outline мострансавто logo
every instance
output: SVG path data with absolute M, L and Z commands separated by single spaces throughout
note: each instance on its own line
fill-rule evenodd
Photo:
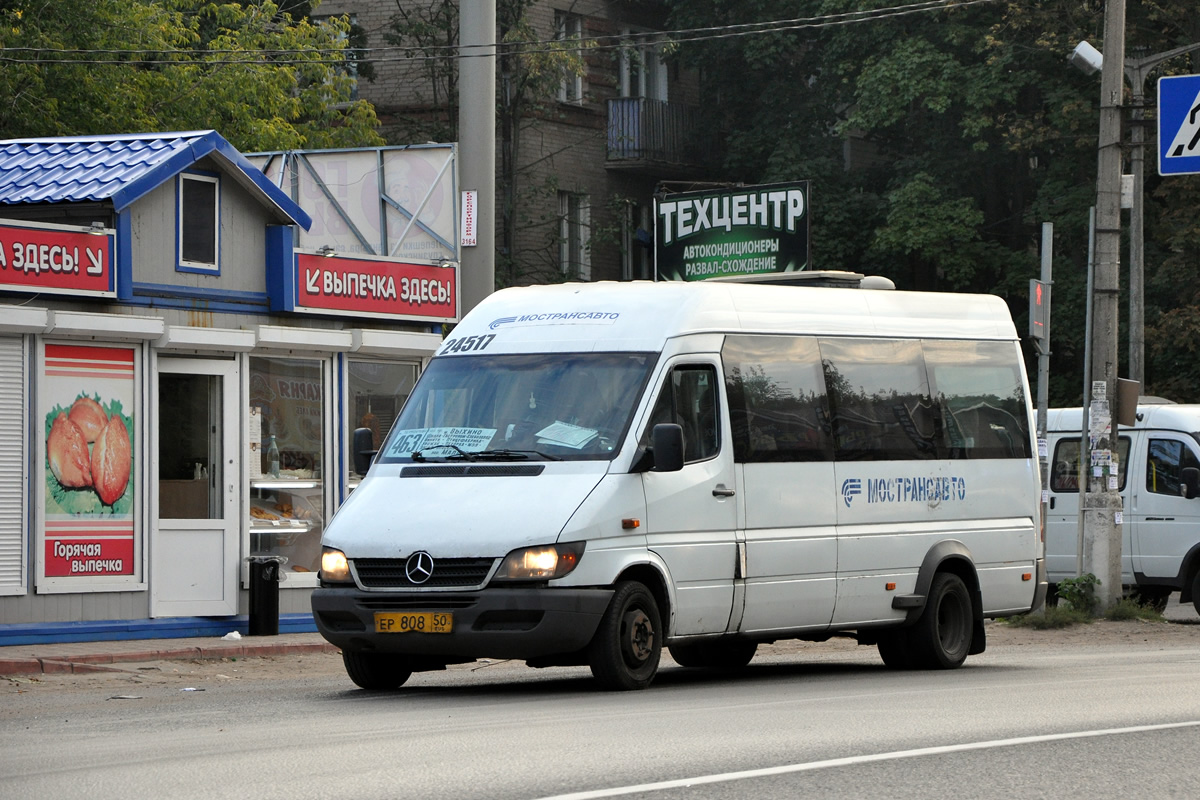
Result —
M 497 318 L 489 324 L 489 329 L 494 330 L 500 326 L 511 325 L 566 324 L 611 324 L 620 318 L 620 312 L 584 311 L 573 311 L 571 312 L 555 312 L 528 314 L 512 317 Z
M 965 479 L 960 476 L 942 477 L 865 478 L 865 494 L 867 504 L 884 503 L 929 502 L 934 503 L 960 501 L 965 500 L 966 494 Z M 864 493 L 863 479 L 849 478 L 842 482 L 841 494 L 846 506 L 850 507 L 854 498 Z

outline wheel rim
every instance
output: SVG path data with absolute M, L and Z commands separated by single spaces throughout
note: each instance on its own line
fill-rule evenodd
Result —
M 645 611 L 639 608 L 633 608 L 626 612 L 622 620 L 622 653 L 628 665 L 636 667 L 644 664 L 652 655 L 654 647 L 655 633 L 652 621 Z
M 963 648 L 967 638 L 968 622 L 967 614 L 963 600 L 957 592 L 951 592 L 946 595 L 938 609 L 938 634 L 943 650 L 949 654 L 954 654 Z

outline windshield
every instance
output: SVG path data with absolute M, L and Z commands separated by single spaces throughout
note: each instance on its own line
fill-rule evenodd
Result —
M 646 353 L 556 353 L 435 358 L 421 377 L 379 453 L 379 462 L 388 463 L 434 460 L 607 460 L 612 458 L 625 432 L 657 355 Z

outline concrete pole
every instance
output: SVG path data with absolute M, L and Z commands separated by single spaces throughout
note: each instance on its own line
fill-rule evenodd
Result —
M 1117 432 L 1117 404 L 1120 243 L 1120 186 L 1122 170 L 1121 109 L 1122 105 L 1125 26 L 1125 0 L 1108 0 L 1105 11 L 1104 60 L 1102 71 L 1098 156 L 1093 338 L 1091 370 L 1092 380 L 1088 399 L 1089 433 L 1095 442 L 1093 452 L 1116 454 Z M 1084 499 L 1085 532 L 1084 569 L 1098 577 L 1097 598 L 1102 611 L 1112 606 L 1122 597 L 1121 570 L 1122 526 L 1119 522 L 1122 512 L 1121 497 L 1117 488 L 1117 469 L 1102 464 L 1099 470 L 1089 468 L 1087 493 Z
M 463 315 L 495 290 L 495 186 L 496 72 L 496 0 L 461 0 L 459 18 L 459 185 L 461 190 L 477 190 L 476 222 L 477 246 L 461 248 L 460 287 L 461 311 Z
M 1129 316 L 1128 377 L 1145 387 L 1144 360 L 1144 147 L 1145 142 L 1143 76 L 1130 77 L 1132 92 L 1131 147 L 1131 172 L 1133 180 L 1133 193 L 1130 217 Z

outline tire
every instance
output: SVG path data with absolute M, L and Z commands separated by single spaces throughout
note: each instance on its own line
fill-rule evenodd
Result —
M 395 690 L 407 681 L 413 672 L 407 666 L 407 660 L 402 656 L 384 653 L 365 653 L 342 650 L 343 660 L 346 671 L 351 680 L 362 689 L 374 691 L 384 691 Z
M 588 662 L 593 676 L 605 690 L 635 690 L 647 688 L 655 677 L 661 656 L 662 642 L 661 618 L 654 595 L 642 583 L 628 581 L 619 583 L 594 637 L 587 649 Z
M 718 640 L 695 643 L 672 645 L 669 648 L 670 655 L 680 666 L 725 671 L 735 671 L 746 667 L 754 657 L 757 647 L 757 642 L 742 640 L 733 640 L 725 641 Z
M 1192 602 L 1197 613 L 1200 613 L 1200 570 L 1199 570 L 1192 576 L 1191 590 Z
M 909 670 L 914 668 L 914 657 L 910 639 L 910 628 L 901 630 L 891 630 L 880 632 L 877 642 L 877 648 L 886 667 L 895 670 Z
M 933 578 L 925 608 L 912 631 L 909 639 L 915 667 L 929 669 L 951 669 L 959 667 L 965 660 L 971 647 L 973 632 L 973 613 L 970 593 L 962 579 L 951 573 L 939 572 Z

